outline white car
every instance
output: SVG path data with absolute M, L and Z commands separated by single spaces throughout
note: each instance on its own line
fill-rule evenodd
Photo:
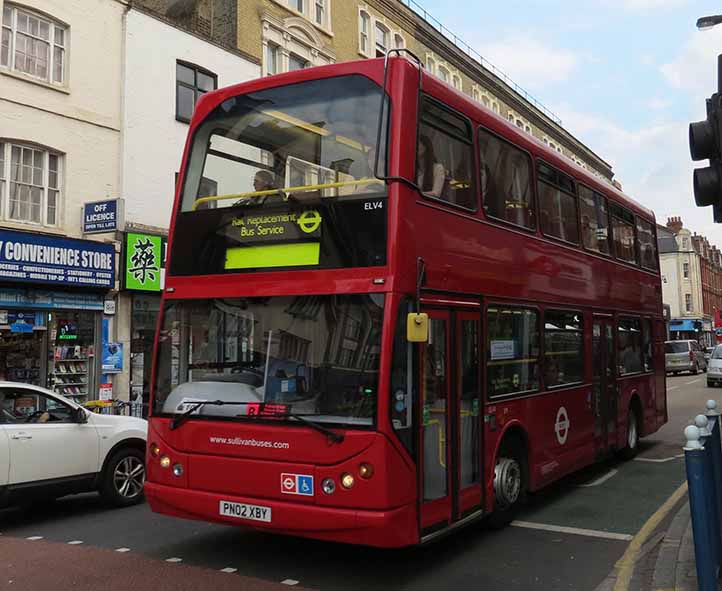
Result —
M 145 476 L 145 450 L 147 435 L 147 424 L 145 420 L 131 417 L 95 414 L 70 400 L 43 388 L 26 384 L 0 381 L 0 507 L 25 502 L 34 498 L 55 498 L 69 494 L 98 490 L 107 501 L 117 506 L 126 506 L 142 501 Z
M 714 349 L 709 360 L 707 376 L 707 386 L 715 386 L 722 385 L 722 345 L 717 345 Z

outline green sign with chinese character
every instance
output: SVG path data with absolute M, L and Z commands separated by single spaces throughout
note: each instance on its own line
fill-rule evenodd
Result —
M 125 284 L 125 288 L 130 290 L 161 291 L 162 245 L 162 237 L 151 235 L 132 233 L 126 233 Z

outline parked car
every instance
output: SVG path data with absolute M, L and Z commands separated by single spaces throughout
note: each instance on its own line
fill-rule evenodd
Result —
M 56 498 L 64 495 L 97 490 L 110 503 L 116 506 L 127 506 L 142 501 L 145 476 L 145 450 L 147 435 L 147 424 L 145 420 L 132 417 L 95 414 L 73 401 L 41 387 L 13 382 L 0 382 L 0 507 L 38 498 Z
M 704 349 L 704 355 L 705 359 L 708 363 L 708 367 L 709 365 L 709 361 L 714 350 L 716 346 L 709 346 Z
M 722 385 L 722 345 L 716 345 L 709 361 L 707 376 L 707 386 L 713 386 Z
M 696 374 L 707 369 L 707 362 L 704 356 L 704 351 L 701 345 L 695 340 L 676 340 L 665 342 L 665 362 L 666 372 L 676 374 L 682 371 L 689 371 L 693 374 Z

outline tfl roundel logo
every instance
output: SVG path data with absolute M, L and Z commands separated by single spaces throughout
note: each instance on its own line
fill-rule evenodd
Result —
M 314 480 L 312 475 L 308 475 L 287 473 L 281 473 L 281 492 L 284 494 L 288 494 L 306 496 L 313 496 L 314 492 Z

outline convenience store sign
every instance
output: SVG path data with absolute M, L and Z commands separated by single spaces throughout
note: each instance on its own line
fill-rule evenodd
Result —
M 0 234 L 0 281 L 29 282 L 67 286 L 113 288 L 115 279 L 115 254 L 113 245 L 92 241 L 70 239 L 44 235 L 2 230 Z

